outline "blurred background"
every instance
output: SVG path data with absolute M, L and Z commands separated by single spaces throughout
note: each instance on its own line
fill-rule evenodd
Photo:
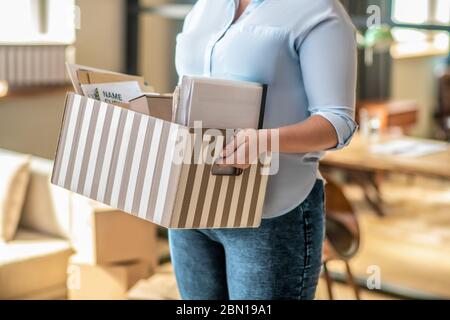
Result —
M 0 299 L 28 298 L 117 299 L 177 299 L 178 295 L 169 256 L 165 231 L 147 223 L 52 186 L 48 182 L 59 134 L 66 92 L 71 90 L 65 70 L 64 61 L 115 71 L 141 75 L 159 92 L 172 92 L 178 80 L 174 65 L 175 36 L 181 31 L 184 18 L 196 1 L 137 0 L 5 0 L 0 2 L 0 206 L 0 278 Z M 347 149 L 329 154 L 322 161 L 321 170 L 329 181 L 327 200 L 327 238 L 324 257 L 324 271 L 317 294 L 317 299 L 407 299 L 450 298 L 450 99 L 450 0 L 341 0 L 358 30 L 359 59 L 356 119 L 360 126 L 360 131 Z M 24 172 L 28 164 L 31 168 L 29 178 Z M 16 214 L 6 214 L 14 205 Z

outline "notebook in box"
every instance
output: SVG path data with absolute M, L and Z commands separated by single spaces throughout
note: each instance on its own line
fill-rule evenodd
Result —
M 193 127 L 195 121 L 202 121 L 203 128 L 216 128 L 220 129 L 239 128 L 251 128 L 256 129 L 262 127 L 263 121 L 265 102 L 267 91 L 267 86 L 262 84 L 244 81 L 228 80 L 219 79 L 204 77 L 199 77 L 183 76 L 180 88 L 180 94 L 176 119 L 178 123 Z

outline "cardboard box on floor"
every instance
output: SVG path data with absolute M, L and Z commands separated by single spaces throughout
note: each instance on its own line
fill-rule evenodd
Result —
M 139 281 L 128 291 L 127 298 L 130 300 L 180 300 L 180 297 L 175 277 L 173 273 L 158 273 L 147 279 L 143 279 Z
M 103 206 L 98 205 L 94 210 L 87 210 L 80 208 L 74 207 L 74 212 L 72 224 L 72 240 L 74 248 L 76 252 L 74 259 L 81 263 L 93 265 L 119 263 L 126 261 L 141 260 L 147 262 L 151 268 L 155 268 L 157 264 L 157 226 L 151 223 L 142 220 L 120 211 Z M 79 206 L 84 205 L 82 200 L 73 202 Z M 77 198 L 82 196 L 75 195 Z
M 67 282 L 68 292 L 68 298 L 72 300 L 118 300 L 127 299 L 127 291 L 140 280 L 149 278 L 153 272 L 145 261 L 135 261 L 127 263 L 111 265 L 90 265 L 79 263 L 71 263 L 68 268 L 68 278 Z

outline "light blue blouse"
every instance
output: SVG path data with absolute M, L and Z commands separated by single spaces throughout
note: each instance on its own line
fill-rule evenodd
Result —
M 239 0 L 199 0 L 186 18 L 182 32 L 177 36 L 176 63 L 178 75 L 200 75 L 228 79 L 245 80 L 268 84 L 268 92 L 264 123 L 264 128 L 275 128 L 301 122 L 313 115 L 321 115 L 335 127 L 339 142 L 335 149 L 339 149 L 347 145 L 355 130 L 354 114 L 356 83 L 356 56 L 355 29 L 341 4 L 336 0 L 253 0 L 239 19 L 233 23 Z M 305 154 L 279 154 L 279 169 L 277 175 L 270 176 L 263 214 L 264 218 L 276 217 L 291 211 L 305 199 L 311 190 L 318 176 L 318 161 L 323 155 L 323 151 Z

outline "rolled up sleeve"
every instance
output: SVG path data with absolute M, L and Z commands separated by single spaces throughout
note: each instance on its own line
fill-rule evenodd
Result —
M 330 122 L 336 131 L 338 142 L 336 146 L 330 150 L 340 149 L 348 145 L 357 128 L 354 118 L 355 114 L 357 56 L 355 34 L 355 30 L 350 22 L 334 17 L 330 17 L 314 25 L 298 46 L 298 50 L 304 85 L 308 101 L 308 110 L 311 115 L 318 115 Z
M 336 132 L 338 140 L 338 143 L 335 148 L 329 149 L 330 150 L 337 150 L 341 149 L 345 147 L 350 143 L 351 139 L 356 131 L 357 130 L 357 126 L 354 120 L 354 112 L 353 108 L 349 107 L 329 106 L 331 107 L 323 107 L 311 108 L 312 115 L 317 115 L 321 116 L 330 122 L 334 128 Z

